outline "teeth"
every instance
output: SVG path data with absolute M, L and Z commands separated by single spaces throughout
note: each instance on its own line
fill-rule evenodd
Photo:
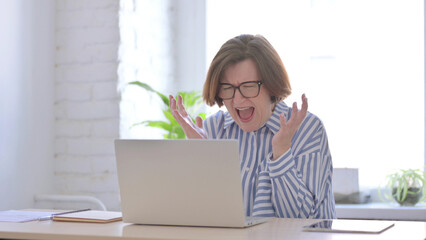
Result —
M 243 108 L 235 108 L 238 110 L 246 110 L 252 108 L 250 107 L 247 107 Z

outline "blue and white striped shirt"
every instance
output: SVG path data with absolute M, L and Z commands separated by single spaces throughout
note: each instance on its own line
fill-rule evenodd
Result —
M 280 115 L 283 111 L 287 121 L 290 117 L 292 109 L 283 102 L 279 102 L 276 106 L 271 118 L 259 129 L 253 132 L 245 132 L 236 123 L 228 112 L 220 111 L 204 120 L 204 127 L 209 139 L 238 139 L 241 165 L 242 183 L 245 210 L 247 216 L 263 216 L 287 218 L 320 218 L 327 219 L 336 218 L 334 197 L 332 191 L 332 162 L 326 133 L 322 123 L 319 118 L 309 112 L 293 138 L 291 149 L 276 160 L 272 162 L 272 139 L 274 135 L 280 128 Z

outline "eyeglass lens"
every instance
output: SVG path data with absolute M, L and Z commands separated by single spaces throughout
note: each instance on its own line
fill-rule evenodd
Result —
M 231 99 L 235 96 L 235 92 L 237 88 L 238 89 L 243 97 L 250 98 L 257 97 L 260 91 L 261 83 L 260 81 L 256 82 L 247 82 L 243 83 L 237 87 L 235 87 L 230 84 L 224 83 L 220 85 L 219 93 L 219 97 L 223 99 Z

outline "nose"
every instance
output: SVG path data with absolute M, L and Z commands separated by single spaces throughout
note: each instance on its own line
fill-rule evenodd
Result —
M 245 98 L 241 93 L 239 89 L 237 89 L 235 90 L 234 99 L 233 97 L 234 102 L 241 102 L 245 100 Z

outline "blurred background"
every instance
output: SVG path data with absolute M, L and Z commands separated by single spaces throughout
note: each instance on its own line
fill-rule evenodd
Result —
M 245 33 L 264 35 L 278 51 L 287 69 L 294 92 L 285 102 L 300 101 L 301 94 L 305 92 L 309 100 L 309 110 L 322 119 L 326 128 L 335 168 L 357 168 L 360 189 L 368 194 L 374 193 L 390 170 L 402 168 L 425 168 L 424 71 L 424 1 L 420 0 L 284 0 L 174 0 L 0 0 L 0 70 L 0 210 L 28 208 L 35 206 L 39 195 L 46 194 L 72 196 L 77 195 L 93 197 L 100 200 L 108 210 L 121 210 L 115 165 L 113 140 L 119 138 L 162 138 L 164 133 L 161 129 L 133 124 L 147 120 L 163 120 L 163 104 L 158 96 L 128 82 L 140 81 L 167 95 L 183 91 L 201 91 L 210 61 L 223 43 L 234 36 Z M 210 113 L 218 109 L 203 107 L 202 111 Z

